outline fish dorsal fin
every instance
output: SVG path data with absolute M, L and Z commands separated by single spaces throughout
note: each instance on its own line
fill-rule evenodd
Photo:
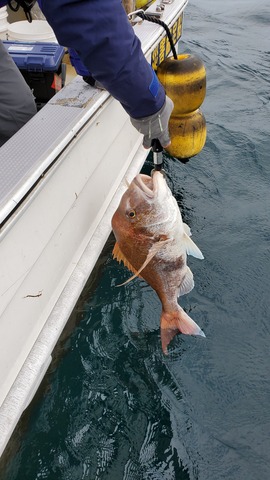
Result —
M 122 252 L 119 246 L 118 242 L 116 242 L 112 253 L 114 259 L 116 259 L 119 263 L 122 262 L 132 273 L 136 274 L 137 272 L 136 270 L 126 258 L 124 254 Z
M 197 246 L 186 233 L 184 233 L 183 238 L 183 242 L 186 249 L 187 254 L 190 255 L 191 255 L 199 259 L 204 259 L 204 257 L 202 253 L 198 247 Z
M 149 251 L 145 261 L 138 271 L 136 271 L 133 267 L 130 270 L 134 272 L 134 275 L 126 281 L 118 286 L 122 286 L 125 285 L 134 279 L 139 276 L 142 271 L 148 264 L 152 259 L 164 246 L 166 244 L 171 241 L 171 239 L 167 239 L 165 240 L 161 240 L 153 244 Z M 118 245 L 118 247 L 121 253 L 121 251 L 119 247 Z
M 181 283 L 181 286 L 180 286 L 178 295 L 180 296 L 189 293 L 194 287 L 194 283 L 193 276 L 192 272 L 189 267 L 187 267 L 185 275 Z

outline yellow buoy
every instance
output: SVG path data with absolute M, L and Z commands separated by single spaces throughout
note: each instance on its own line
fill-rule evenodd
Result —
M 153 3 L 149 1 L 151 0 L 136 0 L 135 4 L 136 8 L 136 9 L 140 9 L 151 3 Z
M 164 87 L 167 94 L 174 102 L 174 106 L 173 115 L 184 114 L 189 113 L 198 109 L 204 100 L 206 92 L 206 72 L 203 63 L 200 58 L 193 54 L 183 54 L 177 56 L 177 60 L 171 57 L 165 59 L 159 66 L 157 70 L 157 74 L 160 81 Z
M 157 73 L 159 80 L 163 85 L 167 95 L 174 101 L 174 106 L 169 123 L 169 128 L 171 140 L 171 145 L 166 149 L 170 155 L 180 159 L 187 159 L 194 156 L 200 152 L 205 144 L 207 131 L 206 126 L 206 122 L 203 114 L 199 108 L 204 100 L 206 93 L 206 73 L 204 65 L 200 58 L 193 54 L 177 55 L 177 58 L 171 57 L 167 58 L 158 66 Z
M 181 159 L 186 159 L 194 156 L 200 152 L 204 146 L 206 139 L 207 131 L 205 117 L 199 108 L 195 111 L 184 115 L 171 116 L 169 123 L 169 129 L 171 140 L 171 144 L 165 150 L 172 156 Z

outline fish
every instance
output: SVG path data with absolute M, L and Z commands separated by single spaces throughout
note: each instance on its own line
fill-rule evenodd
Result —
M 203 254 L 191 238 L 191 232 L 189 226 L 183 222 L 180 209 L 167 183 L 165 176 L 162 171 L 154 170 L 151 176 L 139 173 L 128 186 L 121 199 L 118 207 L 112 217 L 112 228 L 116 241 L 112 254 L 117 261 L 124 264 L 134 275 L 121 285 L 123 285 L 137 277 L 141 278 L 155 290 L 161 302 L 162 309 L 160 321 L 160 330 L 162 350 L 167 356 L 169 343 L 178 333 L 206 337 L 203 331 L 178 303 L 178 297 L 190 292 L 194 286 L 193 274 L 187 264 L 187 255 L 191 255 L 199 259 L 204 259 Z

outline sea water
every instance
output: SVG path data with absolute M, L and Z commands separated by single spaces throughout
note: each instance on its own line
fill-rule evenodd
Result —
M 201 57 L 207 69 L 207 96 L 202 108 L 207 121 L 208 135 L 204 151 L 184 165 L 176 160 L 166 158 L 165 165 L 169 183 L 178 202 L 185 220 L 191 227 L 194 240 L 205 255 L 204 262 L 189 256 L 189 264 L 194 273 L 195 287 L 191 293 L 180 299 L 180 303 L 205 332 L 207 339 L 178 335 L 171 343 L 167 358 L 162 354 L 159 331 L 160 303 L 154 291 L 140 279 L 120 288 L 115 286 L 130 277 L 128 271 L 112 259 L 113 237 L 110 238 L 62 337 L 51 367 L 32 405 L 23 416 L 0 470 L 1 480 L 231 480 L 268 480 L 270 476 L 270 317 L 269 313 L 270 233 L 270 198 L 269 193 L 270 171 L 270 9 L 268 0 L 203 0 L 191 0 L 185 12 L 184 30 L 180 47 L 180 53 L 193 52 Z M 150 172 L 152 165 L 150 155 L 143 171 Z

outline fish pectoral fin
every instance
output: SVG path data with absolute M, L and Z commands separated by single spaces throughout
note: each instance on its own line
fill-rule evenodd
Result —
M 204 259 L 204 257 L 201 251 L 189 236 L 185 233 L 184 232 L 183 239 L 183 243 L 185 247 L 187 254 L 190 255 L 194 256 L 196 258 L 200 259 Z
M 137 272 L 126 259 L 122 253 L 118 244 L 118 249 L 121 253 L 122 257 L 121 260 L 124 262 L 123 257 L 127 263 L 131 266 L 131 268 L 127 267 L 135 274 L 126 281 L 118 286 L 122 286 L 125 285 L 134 279 L 139 276 L 142 271 L 148 264 L 152 259 L 161 249 L 166 244 L 171 241 L 171 239 L 167 239 L 165 240 L 161 240 L 152 245 L 145 260 L 143 264 L 139 269 Z M 126 267 L 128 265 L 124 263 Z M 115 246 L 114 249 L 115 251 Z
M 180 296 L 189 293 L 194 287 L 194 283 L 193 276 L 192 272 L 189 267 L 187 267 L 185 276 L 184 277 L 181 283 L 178 296 Z

